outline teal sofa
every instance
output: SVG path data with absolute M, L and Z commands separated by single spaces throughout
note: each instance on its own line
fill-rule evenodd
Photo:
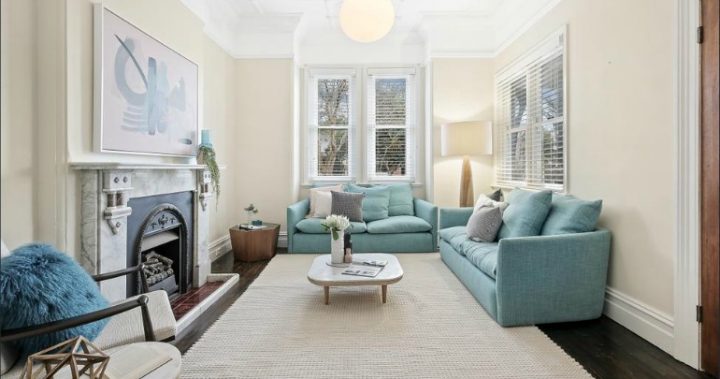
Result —
M 379 220 L 367 222 L 353 222 L 350 228 L 353 251 L 359 253 L 406 253 L 437 252 L 438 208 L 429 202 L 415 198 L 413 201 L 414 215 L 406 215 L 392 216 Z M 287 214 L 288 253 L 330 253 L 330 234 L 324 230 L 321 223 L 324 219 L 314 218 L 307 218 L 310 206 L 309 198 L 288 206 Z
M 586 320 L 600 317 L 603 309 L 611 238 L 608 230 L 595 230 L 589 232 L 502 238 L 497 242 L 491 243 L 475 242 L 467 237 L 466 226 L 474 208 L 450 208 L 440 210 L 440 240 L 439 245 L 441 258 L 489 314 L 502 326 L 513 326 Z

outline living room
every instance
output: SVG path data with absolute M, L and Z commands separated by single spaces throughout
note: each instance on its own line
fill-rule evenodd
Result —
M 1 147 L 0 230 L 4 248 L 0 268 L 0 360 L 3 377 L 68 376 L 74 366 L 107 371 L 104 377 L 473 377 L 639 377 L 717 377 L 720 360 L 720 245 L 718 97 L 718 1 L 464 0 L 1 0 Z

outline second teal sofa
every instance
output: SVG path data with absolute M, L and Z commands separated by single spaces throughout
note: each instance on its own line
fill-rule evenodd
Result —
M 413 198 L 414 215 L 391 216 L 385 219 L 367 222 L 353 222 L 350 229 L 353 248 L 353 252 L 362 253 L 408 253 L 437 252 L 438 207 L 426 201 Z M 288 206 L 287 211 L 288 253 L 330 253 L 330 234 L 324 230 L 320 223 L 324 220 L 317 218 L 307 218 L 310 206 L 309 198 Z
M 489 243 L 473 241 L 466 236 L 466 225 L 473 212 L 473 208 L 449 208 L 440 210 L 440 254 L 442 259 L 489 314 L 502 326 L 513 326 L 586 320 L 600 317 L 603 309 L 610 249 L 611 235 L 607 230 L 594 230 L 594 220 L 591 232 L 554 234 L 550 227 L 542 228 L 540 235 L 502 238 L 497 242 Z M 553 204 L 562 201 L 564 197 L 554 195 Z

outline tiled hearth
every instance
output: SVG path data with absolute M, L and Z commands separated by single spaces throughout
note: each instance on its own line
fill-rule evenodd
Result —
M 171 302 L 172 310 L 176 320 L 179 320 L 194 308 L 200 305 L 203 301 L 207 299 L 218 289 L 222 286 L 223 282 L 209 282 L 198 288 L 193 288 L 186 293 L 180 296 Z

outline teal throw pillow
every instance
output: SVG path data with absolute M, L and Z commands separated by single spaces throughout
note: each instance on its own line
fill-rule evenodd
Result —
M 364 187 L 352 184 L 349 184 L 347 188 L 348 192 L 365 194 L 365 197 L 362 202 L 362 210 L 363 220 L 367 222 L 384 219 L 389 217 L 389 211 L 390 189 L 385 186 Z
M 503 213 L 503 225 L 498 234 L 498 239 L 517 237 L 538 236 L 541 231 L 551 207 L 552 195 L 552 191 L 543 191 L 537 192 L 515 189 L 510 194 L 507 201 L 509 205 Z
M 68 256 L 49 245 L 41 244 L 29 244 L 16 249 L 11 256 L 0 259 L 0 327 L 4 330 L 33 326 L 78 316 L 99 310 L 108 306 L 108 302 L 103 298 L 97 285 L 87 272 Z M 54 332 L 12 341 L 11 345 L 20 351 L 20 355 L 24 357 L 71 338 L 82 335 L 91 340 L 97 337 L 107 323 L 108 319 L 98 321 Z
M 589 232 L 594 231 L 602 208 L 602 200 L 588 201 L 582 200 L 572 196 L 554 195 L 552 201 L 551 209 L 541 231 L 541 235 L 551 235 L 577 233 Z
M 414 201 L 412 188 L 409 183 L 404 183 L 402 184 L 397 184 L 388 186 L 390 190 L 389 209 L 389 216 L 400 216 L 404 215 L 409 216 L 414 216 Z

